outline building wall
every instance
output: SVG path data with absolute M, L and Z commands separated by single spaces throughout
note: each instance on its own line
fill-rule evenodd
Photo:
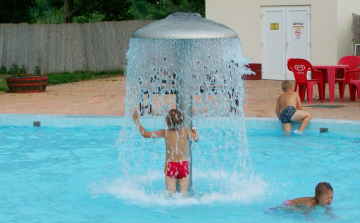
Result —
M 338 56 L 342 55 L 346 55 L 348 51 L 352 52 L 351 49 L 351 42 L 347 41 L 350 39 L 351 41 L 351 26 L 352 14 L 348 9 L 352 10 L 350 9 L 352 8 L 348 8 L 347 5 L 338 2 L 337 7 L 337 18 L 338 16 L 337 25 L 338 29 L 337 32 L 337 36 L 338 40 L 337 47 L 338 52 L 337 53 Z M 342 0 L 348 2 L 350 1 L 348 0 Z M 348 14 L 348 16 L 343 16 L 341 15 L 345 15 Z M 350 26 L 348 25 L 349 23 L 350 21 Z
M 255 63 L 261 62 L 261 51 L 260 47 L 261 29 L 261 20 L 260 16 L 261 12 L 261 8 L 259 7 L 258 0 L 247 1 L 229 0 L 224 0 L 220 1 L 216 0 L 206 0 L 206 18 L 223 24 L 233 29 L 238 35 L 242 44 L 245 54 Z
M 311 62 L 314 64 L 336 64 L 338 60 L 337 57 L 337 46 L 338 42 L 337 33 L 338 26 L 337 25 L 337 0 L 332 0 L 328 1 L 324 0 L 314 0 L 306 2 L 313 2 L 310 4 L 311 8 L 311 55 Z
M 286 0 L 216 0 L 206 0 L 206 18 L 223 24 L 231 28 L 236 31 L 239 37 L 246 55 L 254 63 L 262 63 L 261 34 L 261 8 L 265 6 L 311 6 L 311 62 L 315 64 L 335 64 L 343 56 L 353 54 L 351 34 L 352 13 L 360 13 L 360 0 L 294 0 L 290 1 Z
M 346 0 L 339 0 L 337 4 L 338 12 L 337 11 L 338 17 L 338 24 L 337 22 L 338 31 L 337 36 L 338 34 L 338 59 L 346 55 L 352 55 L 354 50 L 354 45 L 352 40 L 353 36 L 352 27 L 352 22 L 353 18 L 352 13 L 360 14 L 360 1 Z

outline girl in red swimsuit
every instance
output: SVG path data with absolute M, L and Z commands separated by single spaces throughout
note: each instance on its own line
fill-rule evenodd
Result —
M 187 194 L 188 184 L 188 174 L 189 176 L 188 162 L 186 158 L 186 143 L 188 139 L 197 142 L 199 139 L 196 130 L 193 128 L 192 130 L 187 127 L 183 125 L 183 116 L 181 112 L 175 109 L 171 109 L 165 119 L 168 129 L 162 129 L 155 131 L 147 132 L 140 123 L 138 114 L 136 110 L 133 114 L 133 120 L 138 127 L 140 134 L 145 138 L 164 138 L 166 146 L 166 157 L 164 173 L 165 173 L 165 179 L 166 189 L 170 191 L 172 194 L 175 193 L 176 183 L 176 179 L 178 179 L 179 187 L 179 192 Z

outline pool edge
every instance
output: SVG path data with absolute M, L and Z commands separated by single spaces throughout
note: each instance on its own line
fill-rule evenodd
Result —
M 117 125 L 121 126 L 126 125 L 132 125 L 132 119 L 125 116 L 100 116 L 68 115 L 37 115 L 31 114 L 0 114 L 0 126 L 6 125 L 23 126 L 34 126 L 34 122 L 39 122 L 40 126 L 72 127 L 91 125 L 96 126 L 112 126 Z M 315 119 L 312 119 L 306 129 L 317 131 L 320 131 L 320 128 L 327 128 L 329 132 L 334 132 L 354 137 L 360 137 L 360 121 L 352 120 Z M 263 117 L 244 117 L 244 124 L 247 129 L 276 129 L 281 130 L 281 124 L 277 118 Z M 152 118 L 144 118 L 144 120 L 151 121 L 158 123 L 163 122 L 163 118 L 157 117 Z M 230 119 L 227 117 L 215 118 L 223 123 L 226 123 Z M 300 122 L 293 123 L 293 129 L 299 128 Z

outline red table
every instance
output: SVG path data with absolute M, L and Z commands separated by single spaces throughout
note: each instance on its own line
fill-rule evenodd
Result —
M 334 103 L 335 93 L 335 78 L 336 70 L 338 69 L 342 69 L 344 70 L 344 74 L 345 76 L 345 71 L 350 67 L 347 65 L 314 65 L 313 68 L 321 71 L 322 72 L 323 84 L 323 89 L 325 92 L 325 84 L 326 76 L 328 81 L 329 94 L 329 98 L 330 102 Z

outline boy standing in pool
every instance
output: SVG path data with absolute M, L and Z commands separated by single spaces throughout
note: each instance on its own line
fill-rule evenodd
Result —
M 287 200 L 282 203 L 286 206 L 297 205 L 304 205 L 308 207 L 313 207 L 317 205 L 329 206 L 333 201 L 333 189 L 331 185 L 329 183 L 325 182 L 319 182 L 315 188 L 315 196 L 313 197 L 302 197 L 291 200 Z
M 165 119 L 168 129 L 162 129 L 155 131 L 150 132 L 146 131 L 140 123 L 138 114 L 136 110 L 133 114 L 133 121 L 137 126 L 141 135 L 145 138 L 164 138 L 166 147 L 166 157 L 164 173 L 165 173 L 165 179 L 166 189 L 170 191 L 172 194 L 175 193 L 176 183 L 176 179 L 178 179 L 179 187 L 179 192 L 186 194 L 188 189 L 188 174 L 189 176 L 188 162 L 186 156 L 186 145 L 187 139 L 197 142 L 199 139 L 196 131 L 194 128 L 191 130 L 187 127 L 183 125 L 183 116 L 181 112 L 175 109 L 171 109 Z
M 301 100 L 298 94 L 293 91 L 293 84 L 290 80 L 286 80 L 282 82 L 282 89 L 284 92 L 278 99 L 276 105 L 275 111 L 277 116 L 281 122 L 283 130 L 285 134 L 289 134 L 291 131 L 291 121 L 302 121 L 301 125 L 300 125 L 299 129 L 294 131 L 295 133 L 302 134 L 302 132 L 310 122 L 312 115 L 308 112 L 302 111 L 302 107 Z

